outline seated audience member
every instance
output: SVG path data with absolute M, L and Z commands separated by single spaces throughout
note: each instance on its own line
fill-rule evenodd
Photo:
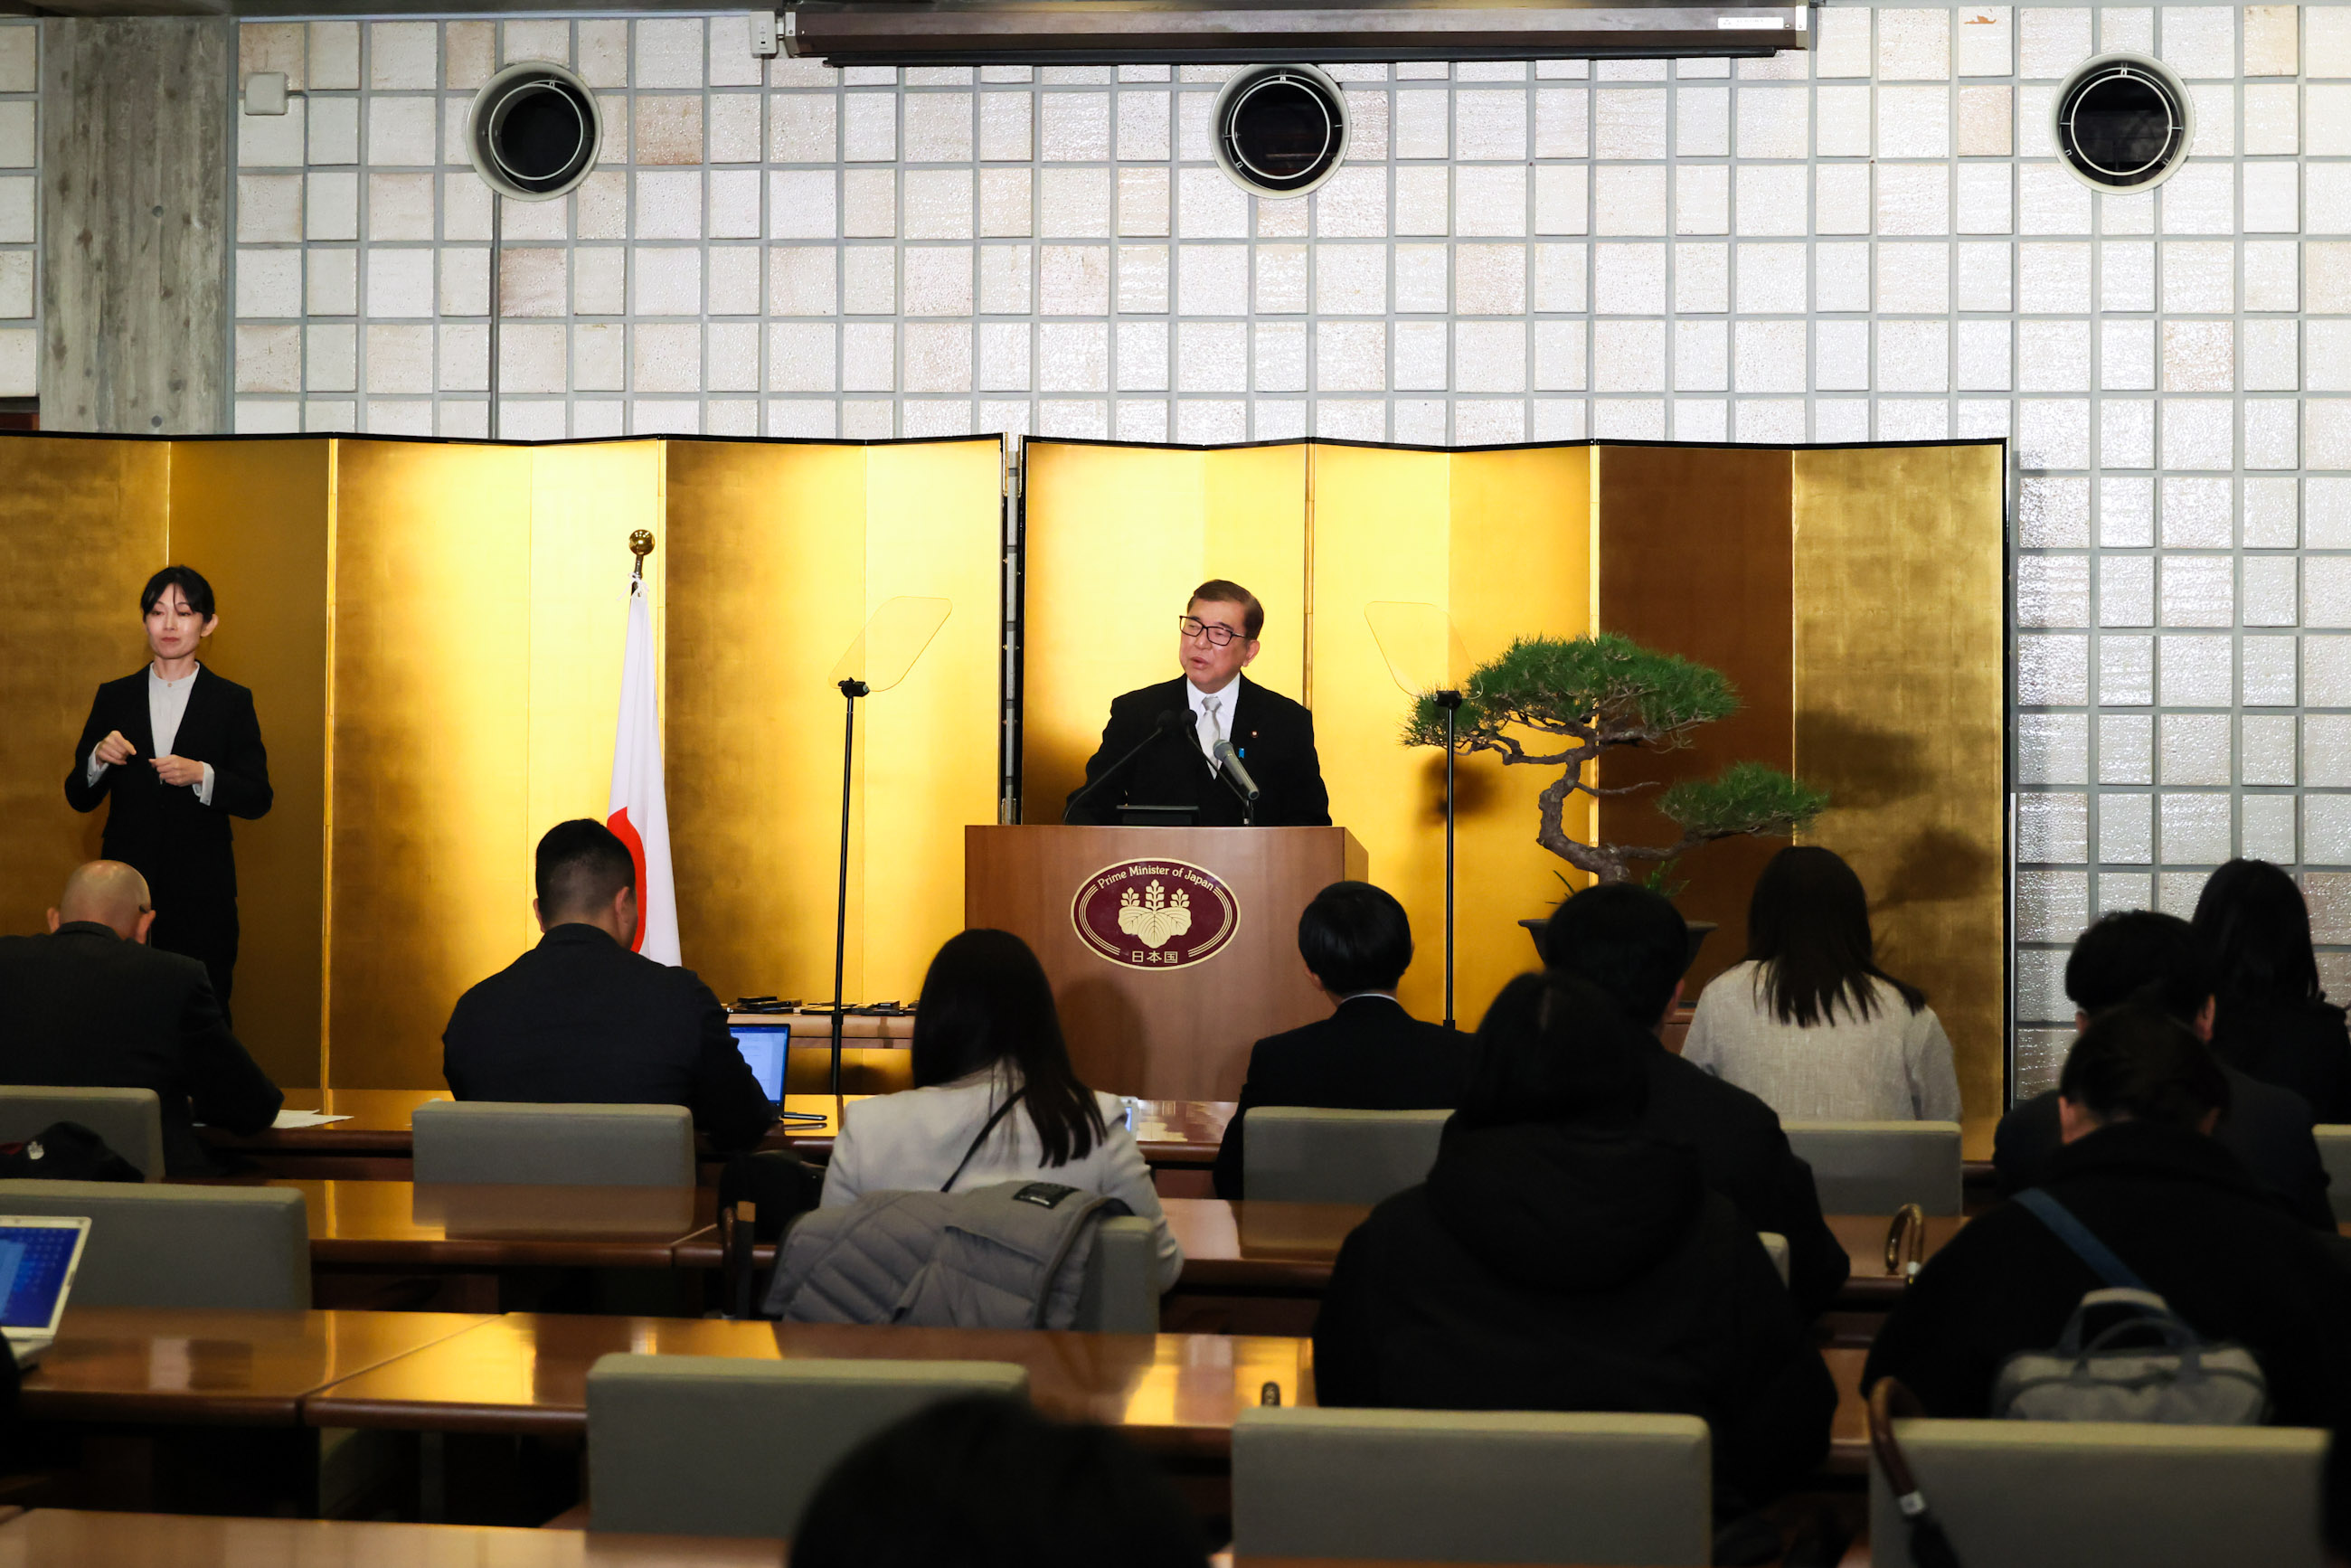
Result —
M 2107 1009 L 2133 999 L 2153 1003 L 2203 1040 L 2210 1040 L 2214 1006 L 2211 959 L 2204 943 L 2187 923 L 2167 914 L 2134 910 L 2105 915 L 2078 937 L 2067 963 L 2064 984 L 2075 1006 L 2077 1031 Z M 2327 1196 L 2328 1177 L 2312 1134 L 2313 1119 L 2306 1103 L 2292 1092 L 2261 1082 L 2222 1061 L 2219 1067 L 2229 1086 L 2227 1107 L 2214 1136 L 2257 1181 L 2310 1226 L 2331 1233 L 2335 1227 Z M 2052 1091 L 2015 1103 L 1996 1128 L 1993 1166 L 2003 1196 L 2043 1183 L 2063 1142 L 2059 1091 Z
M 1801 1313 L 1808 1318 L 1823 1309 L 1844 1284 L 1850 1267 L 1846 1252 L 1823 1218 L 1811 1169 L 1790 1147 L 1776 1113 L 1759 1097 L 1704 1071 L 1665 1048 L 1656 1037 L 1678 1003 L 1690 954 L 1686 923 L 1668 901 L 1656 892 L 1626 883 L 1585 889 L 1561 904 L 1546 927 L 1544 950 L 1554 971 L 1575 975 L 1611 996 L 1626 1016 L 1649 1035 L 1641 1053 L 1648 1093 L 1641 1128 L 1654 1136 L 1693 1149 L 1708 1186 L 1738 1206 L 1753 1229 L 1783 1235 L 1791 1249 L 1790 1287 Z
M 934 957 L 922 986 L 911 1045 L 914 1089 L 849 1104 L 827 1168 L 821 1202 L 827 1207 L 847 1205 L 864 1193 L 888 1190 L 949 1191 L 1034 1176 L 1120 1200 L 1155 1229 L 1159 1289 L 1172 1288 L 1184 1261 L 1117 1096 L 1088 1091 L 1071 1067 L 1050 984 L 1034 955 L 1019 937 L 999 930 L 972 929 L 950 938 Z
M 2038 1183 L 2205 1339 L 2241 1342 L 2264 1368 L 2277 1425 L 2337 1426 L 2351 1410 L 2351 1358 L 2345 1355 L 2351 1289 L 2319 1238 L 2280 1207 L 2209 1133 L 2230 1109 L 2231 1082 L 2197 1035 L 2157 1005 L 2132 1002 L 2099 1014 L 2073 1044 L 2056 1092 L 2064 1142 Z M 1927 1265 L 1880 1330 L 1863 1372 L 1864 1390 L 1883 1375 L 1899 1378 L 1936 1417 L 1984 1418 L 1999 1367 L 2014 1352 L 2052 1348 L 2084 1296 L 2104 1282 L 2052 1229 L 2023 1207 L 2008 1202 L 1970 1221 Z
M 1818 846 L 1792 846 L 1779 852 L 1762 872 L 1750 896 L 1746 958 L 1714 979 L 1701 994 L 1682 1052 L 1684 1059 L 1761 1097 L 1785 1121 L 1958 1121 L 1960 1103 L 1950 1042 L 1922 992 L 1877 968 L 1865 890 L 1858 877 L 1837 854 Z
M 790 1568 L 1207 1568 L 1207 1556 L 1196 1516 L 1159 1468 L 1105 1427 L 1057 1423 L 1039 1415 L 1025 1400 L 976 1395 L 933 1404 L 868 1439 L 841 1458 L 814 1492 L 791 1542 Z
M 1335 1006 L 1332 1018 L 1258 1041 L 1215 1166 L 1215 1191 L 1222 1198 L 1244 1197 L 1244 1118 L 1255 1105 L 1379 1110 L 1452 1109 L 1458 1100 L 1468 1052 L 1469 1038 L 1448 1027 L 1416 1021 L 1395 998 L 1396 987 L 1414 956 L 1406 912 L 1390 894 L 1365 882 L 1339 882 L 1322 890 L 1301 915 L 1298 948 L 1310 976 Z
M 2351 1043 L 2344 1009 L 2327 1001 L 2319 983 L 2306 904 L 2291 876 L 2266 861 L 2236 859 L 2217 869 L 2202 890 L 2191 923 L 2215 957 L 2217 1001 L 2210 1041 L 2216 1055 L 2248 1076 L 2302 1094 L 2320 1124 L 2351 1123 Z
M 1836 1396 L 1821 1357 L 1748 1218 L 1708 1185 L 1695 1151 L 1642 1131 L 1647 1041 L 1603 993 L 1574 977 L 1555 973 L 1513 979 L 1480 1023 L 1470 1076 L 1426 1182 L 1382 1202 L 1343 1244 L 1313 1329 L 1318 1399 L 1325 1406 L 1682 1413 L 1709 1421 L 1717 1487 L 1738 1510 L 1765 1503 L 1806 1474 L 1824 1454 Z
M 692 970 L 661 964 L 631 950 L 638 923 L 634 865 L 627 847 L 606 826 L 578 819 L 549 829 L 537 848 L 535 911 L 543 936 L 537 946 L 461 997 L 444 1031 L 444 1076 L 458 1101 L 684 1105 L 718 1151 L 737 1151 L 757 1144 L 775 1119 L 775 1110 L 739 1053 L 720 1002 Z
M 197 1121 L 246 1135 L 271 1126 L 283 1096 L 229 1030 L 203 963 L 145 945 L 155 916 L 143 876 L 126 863 L 97 860 L 72 872 L 57 906 L 47 911 L 48 936 L 0 937 L 0 1083 L 61 1088 L 146 1088 L 160 1100 L 166 1176 L 176 1177 L 218 1174 L 193 1126 Z

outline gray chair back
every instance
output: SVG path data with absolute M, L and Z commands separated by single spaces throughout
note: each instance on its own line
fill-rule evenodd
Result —
M 1250 1200 L 1372 1204 L 1424 1181 L 1436 1157 L 1442 1128 L 1452 1113 L 1446 1110 L 1374 1111 L 1300 1107 L 1252 1106 L 1246 1118 L 1243 1154 L 1245 1191 Z
M 2351 1221 L 2351 1124 L 2319 1124 L 2313 1129 L 2323 1163 L 2329 1176 L 2329 1197 L 2337 1223 Z
M 1783 1287 L 1787 1286 L 1790 1279 L 1790 1252 L 1787 1238 L 1780 1233 L 1759 1232 L 1758 1237 L 1771 1260 Z
M 1706 1564 L 1711 1558 L 1710 1437 L 1704 1420 L 1682 1416 L 1252 1407 L 1238 1413 L 1232 1434 L 1232 1517 L 1235 1557 L 1329 1558 L 1510 1563 Z
M 538 1103 L 437 1101 L 420 1105 L 413 1114 L 413 1180 L 422 1183 L 519 1185 L 688 1186 L 696 1182 L 691 1113 L 683 1106 L 649 1104 Z
M 162 1180 L 165 1166 L 158 1094 L 153 1090 L 141 1088 L 69 1088 L 0 1085 L 0 1144 L 27 1140 L 58 1121 L 71 1121 L 89 1127 L 152 1182 Z
M 587 1377 L 589 1487 L 593 1531 L 705 1536 L 790 1537 L 818 1484 L 841 1457 L 872 1434 L 931 1403 L 974 1393 L 1025 1397 L 1028 1373 L 1018 1365 L 998 1363 L 861 1360 L 766 1360 L 616 1354 L 599 1358 Z
M 311 1303 L 307 1210 L 302 1192 L 288 1188 L 24 1180 L 0 1182 L 0 1214 L 89 1218 L 92 1224 L 70 1297 L 74 1305 L 307 1311 Z
M 1156 1255 L 1153 1228 L 1147 1220 L 1128 1215 L 1100 1221 L 1088 1260 L 1077 1309 L 1076 1328 L 1086 1331 L 1127 1333 L 1157 1333 L 1159 1326 L 1160 1298 L 1156 1284 Z
M 2265 1568 L 2318 1568 L 2322 1562 L 2322 1481 L 2329 1434 L 2320 1429 L 2009 1421 L 1908 1420 L 1895 1425 L 1914 1475 L 1962 1563 L 2013 1568 L 2080 1568 L 2084 1564 L 2131 1564 L 2133 1568 L 2199 1568 L 2215 1563 L 2261 1563 Z M 1911 1568 L 1907 1527 L 1884 1479 L 1873 1462 L 1870 1504 L 1871 1559 L 1882 1568 Z
M 1788 1122 L 1782 1124 L 1794 1153 L 1811 1166 L 1823 1213 L 1888 1215 L 1914 1202 L 1928 1216 L 1956 1216 L 1962 1212 L 1961 1133 L 1959 1124 L 1945 1122 Z

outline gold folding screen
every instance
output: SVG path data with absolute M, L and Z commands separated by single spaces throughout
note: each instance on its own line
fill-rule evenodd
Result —
M 2006 1000 L 2003 450 L 1997 444 L 1804 450 L 1793 455 L 1794 754 L 1798 775 L 1831 792 L 1834 804 L 1805 838 L 1832 847 L 1852 862 L 1870 893 L 1880 966 L 1926 989 L 1956 1049 L 1970 1157 L 1989 1157 L 1992 1130 L 2004 1105 Z
M 1030 441 L 1028 446 L 1023 781 L 1025 820 L 1053 821 L 1094 745 L 1111 697 L 1175 670 L 1168 621 L 1200 576 L 1230 575 L 1255 589 L 1269 609 L 1267 648 L 1249 673 L 1311 706 L 1333 817 L 1365 844 L 1372 878 L 1405 904 L 1420 946 L 1402 996 L 1424 1018 L 1442 1008 L 1442 756 L 1396 743 L 1406 707 L 1364 613 L 1381 601 L 1427 604 L 1447 612 L 1472 664 L 1499 653 L 1514 636 L 1613 632 L 1719 666 L 1741 690 L 1743 710 L 1671 757 L 1611 766 L 1607 783 L 1667 782 L 1750 758 L 1797 771 L 1839 802 L 1808 837 L 1849 855 L 1870 888 L 1886 965 L 1930 988 L 1958 1051 L 1974 1148 L 2001 1107 L 2004 895 L 2002 883 L 2002 451 L 1996 445 L 1837 450 L 1576 446 L 1449 453 L 1311 444 L 1217 452 Z M 1538 916 L 1583 879 L 1535 843 L 1536 796 L 1551 774 L 1479 755 L 1458 765 L 1457 1015 L 1473 1024 L 1502 982 L 1534 961 L 1519 919 Z M 1749 890 L 1778 841 L 1737 841 L 1703 847 L 1677 867 L 1685 913 L 1722 924 L 1692 975 L 1695 986 L 1740 957 Z M 1669 842 L 1677 832 L 1641 794 L 1603 805 L 1600 831 L 1631 841 Z M 1569 830 L 1588 835 L 1595 815 L 1584 800 Z M 1218 491 L 1216 476 L 1245 474 L 1252 483 Z
M 0 608 L 8 628 L 0 706 L 0 925 L 30 931 L 99 830 L 65 807 L 60 785 L 94 685 L 140 667 L 136 591 L 167 559 L 198 565 L 221 591 L 222 628 L 206 657 L 256 693 L 278 799 L 268 819 L 236 825 L 245 931 L 239 1028 L 280 1082 L 408 1086 L 439 1082 L 439 1033 L 456 994 L 530 944 L 531 847 L 553 821 L 604 813 L 632 528 L 659 536 L 648 570 L 664 651 L 670 804 L 685 957 L 721 992 L 829 993 L 842 707 L 831 670 L 868 615 L 895 595 L 948 599 L 954 612 L 904 684 L 860 703 L 847 988 L 865 998 L 913 996 L 931 951 L 962 922 L 961 828 L 995 818 L 1001 663 L 1000 444 L 994 438 L 871 446 L 674 440 L 527 448 L 360 439 L 204 441 L 25 437 L 0 443 Z M 1422 946 L 1405 999 L 1425 1017 L 1441 1008 L 1442 758 L 1396 744 L 1406 705 L 1364 615 L 1379 601 L 1426 604 L 1448 613 L 1474 662 L 1521 634 L 1617 630 L 1719 663 L 1742 686 L 1750 708 L 1683 760 L 1708 771 L 1736 754 L 1786 761 L 1836 799 L 1811 837 L 1849 856 L 1872 891 L 1884 963 L 1928 988 L 1958 1048 L 1973 1145 L 2000 1109 L 2003 1047 L 2002 453 L 1996 445 L 1787 451 L 1573 446 L 1450 454 L 1312 444 L 1212 451 L 1033 442 L 1028 445 L 1022 797 L 1028 821 L 1055 820 L 1116 693 L 1170 676 L 1182 597 L 1205 576 L 1235 577 L 1267 603 L 1265 646 L 1250 675 L 1312 706 L 1334 815 L 1365 843 L 1373 877 L 1405 900 Z M 1479 757 L 1460 764 L 1458 1012 L 1466 1023 L 1533 953 L 1516 920 L 1544 913 L 1563 884 L 1532 835 L 1541 772 Z M 1745 888 L 1770 845 L 1728 845 L 1692 856 L 1685 907 L 1725 921 L 1709 967 L 1736 956 Z M 1616 807 L 1611 830 L 1646 836 L 1638 809 Z
M 206 660 L 255 689 L 277 799 L 266 819 L 236 825 L 244 937 L 236 997 L 238 1030 L 279 1082 L 406 1087 L 440 1083 L 440 1032 L 456 996 L 534 942 L 532 849 L 554 821 L 605 815 L 634 528 L 658 536 L 646 569 L 664 656 L 671 813 L 685 958 L 720 990 L 829 991 L 841 758 L 840 699 L 831 667 L 873 604 L 898 593 L 951 598 L 954 615 L 904 684 L 862 705 L 859 849 L 852 865 L 851 988 L 912 996 L 931 951 L 961 923 L 961 827 L 996 818 L 1002 590 L 998 439 L 864 447 L 653 440 L 537 447 L 358 439 L 184 441 L 43 437 L 0 442 L 0 610 L 8 616 L 8 655 L 0 667 L 0 912 L 8 931 L 34 930 L 72 865 L 96 852 L 100 816 L 75 819 L 60 788 L 95 685 L 141 666 L 137 590 L 167 559 L 197 565 L 219 590 L 222 624 Z M 866 810 L 892 831 L 864 835 Z
M 913 999 L 933 951 L 962 925 L 962 828 L 998 818 L 999 666 L 1002 639 L 1001 447 L 994 438 L 868 447 L 668 442 L 668 507 L 675 547 L 671 565 L 666 755 L 684 954 L 723 997 L 754 992 L 815 999 L 831 994 L 845 700 L 831 683 L 832 668 L 875 609 L 898 595 L 949 600 L 949 618 L 901 685 L 859 701 L 845 988 L 854 999 Z

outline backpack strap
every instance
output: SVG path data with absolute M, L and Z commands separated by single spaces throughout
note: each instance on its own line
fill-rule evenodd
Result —
M 2076 1217 L 2043 1188 L 2031 1188 L 2015 1195 L 2014 1201 L 2031 1213 L 2072 1250 L 2108 1287 L 2148 1293 L 2147 1285 Z

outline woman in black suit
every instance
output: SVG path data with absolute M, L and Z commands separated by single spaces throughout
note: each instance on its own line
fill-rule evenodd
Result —
M 202 666 L 196 654 L 217 623 L 214 591 L 202 575 L 187 566 L 171 566 L 153 575 L 140 596 L 152 661 L 144 671 L 99 685 L 66 782 L 68 802 L 86 813 L 111 796 L 100 853 L 138 869 L 148 882 L 156 915 L 150 945 L 203 961 L 225 1015 L 238 945 L 236 885 L 229 817 L 260 818 L 273 803 L 265 750 L 250 691 Z
M 2287 873 L 2263 860 L 2231 860 L 2213 873 L 2199 896 L 2191 923 L 2216 957 L 2217 1000 L 2210 1041 L 2216 1053 L 2246 1075 L 2291 1090 L 2307 1101 L 2317 1124 L 2351 1122 L 2351 1034 L 2346 1034 L 2346 1010 L 2325 1000 L 2315 964 L 2308 912 L 2302 894 Z

